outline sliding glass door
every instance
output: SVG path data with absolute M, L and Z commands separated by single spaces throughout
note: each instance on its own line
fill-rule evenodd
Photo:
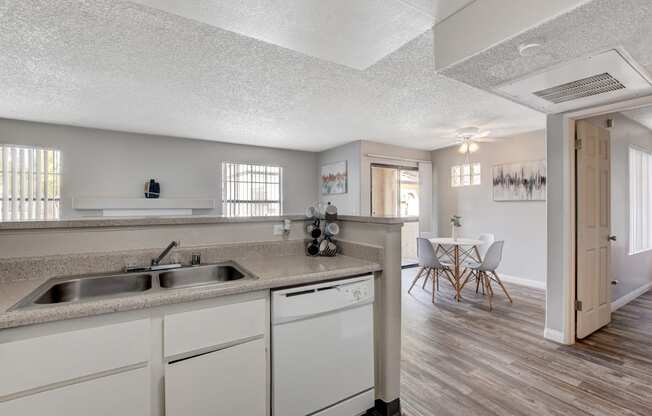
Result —
M 371 167 L 371 216 L 378 216 L 403 217 L 419 217 L 419 173 L 417 168 L 412 168 L 373 164 Z
M 416 263 L 416 241 L 419 231 L 419 173 L 417 168 L 372 164 L 371 169 L 371 216 L 386 216 L 407 218 L 402 230 L 402 257 L 404 265 Z

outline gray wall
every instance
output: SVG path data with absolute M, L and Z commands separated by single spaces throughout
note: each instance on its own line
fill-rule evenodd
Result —
M 416 167 L 419 165 L 413 160 L 429 160 L 431 152 L 363 140 L 349 143 L 319 153 L 319 173 L 321 165 L 328 163 L 346 160 L 348 165 L 348 193 L 339 195 L 320 195 L 319 200 L 323 203 L 331 202 L 338 207 L 338 211 L 343 214 L 354 215 L 371 215 L 371 164 L 375 163 L 400 166 Z M 432 201 L 430 177 L 422 174 L 426 186 L 422 186 L 420 200 Z M 430 229 L 431 209 L 429 202 L 421 205 L 422 212 L 427 219 L 427 224 L 425 228 Z M 407 161 L 368 157 L 367 154 L 371 154 L 405 158 Z
M 318 153 L 317 176 L 319 199 L 323 203 L 331 202 L 337 207 L 340 214 L 351 215 L 360 215 L 360 195 L 361 141 L 356 141 Z M 321 165 L 340 161 L 347 161 L 348 180 L 347 185 L 347 193 L 334 195 L 321 195 L 320 184 Z
M 62 215 L 67 218 L 98 213 L 71 210 L 71 197 L 142 197 L 144 182 L 149 178 L 158 178 L 161 184 L 163 197 L 172 198 L 196 197 L 217 199 L 217 208 L 211 211 L 204 210 L 197 213 L 219 215 L 221 211 L 221 161 L 231 161 L 281 165 L 284 169 L 284 210 L 286 214 L 303 213 L 306 207 L 317 199 L 317 194 L 315 190 L 317 153 L 248 146 L 215 142 L 119 132 L 12 120 L 0 119 L 0 142 L 10 144 L 38 145 L 59 148 L 62 152 Z
M 611 273 L 612 279 L 618 280 L 619 284 L 612 288 L 612 301 L 632 292 L 652 282 L 652 251 L 629 255 L 629 158 L 628 154 L 630 146 L 634 145 L 645 150 L 652 152 L 652 131 L 620 114 L 612 114 L 593 118 L 587 120 L 600 127 L 606 127 L 606 118 L 612 118 L 615 122 L 614 128 L 610 129 L 611 145 L 611 234 L 617 236 L 617 241 L 611 244 Z
M 547 247 L 546 288 L 546 300 L 545 337 L 560 342 L 571 343 L 569 328 L 571 324 L 572 317 L 566 313 L 566 302 L 569 298 L 571 288 L 568 280 L 572 268 L 570 254 L 572 249 L 570 245 L 571 225 L 570 221 L 571 215 L 571 189 L 566 186 L 570 183 L 571 149 L 568 140 L 570 127 L 563 114 L 547 115 L 546 138 L 547 182 Z
M 464 163 L 465 156 L 458 153 L 457 146 L 433 151 L 432 156 L 434 174 L 433 183 L 434 208 L 437 215 L 437 230 L 439 235 L 449 236 L 451 232 L 449 219 L 454 213 L 463 216 L 463 225 L 459 232 L 461 236 L 476 237 L 482 233 L 494 233 L 497 240 L 505 240 L 503 260 L 499 271 L 510 276 L 535 281 L 542 285 L 546 280 L 546 205 L 545 201 L 493 202 L 491 167 L 497 164 L 539 160 L 546 159 L 544 130 L 501 139 L 492 143 L 481 143 L 479 151 L 471 155 L 471 162 L 480 162 L 482 166 L 482 185 L 452 188 L 450 184 L 450 170 L 453 165 Z

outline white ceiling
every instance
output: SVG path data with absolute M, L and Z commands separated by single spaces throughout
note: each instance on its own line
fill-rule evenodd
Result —
M 644 107 L 632 110 L 622 112 L 623 115 L 630 119 L 635 121 L 644 126 L 650 130 L 652 130 L 652 106 L 647 106 L 649 107 Z
M 558 16 L 465 60 L 444 69 L 441 74 L 488 91 L 494 91 L 498 85 L 516 80 L 559 64 L 617 47 L 629 54 L 634 62 L 650 75 L 652 66 L 652 0 L 594 0 Z M 518 51 L 519 45 L 532 42 L 544 44 L 535 56 L 521 56 Z
M 432 27 L 434 22 L 439 21 L 471 1 L 465 0 L 430 1 L 424 0 L 327 0 L 287 0 L 283 1 L 267 0 L 198 0 L 194 1 L 180 0 L 132 0 L 138 3 L 234 32 L 249 37 L 299 52 L 311 56 L 357 69 L 365 69 Z
M 0 117 L 164 135 L 318 151 L 353 140 L 364 139 L 426 149 L 445 146 L 455 141 L 455 129 L 473 124 L 500 137 L 545 127 L 544 115 L 435 73 L 431 29 L 424 32 L 392 52 L 397 43 L 378 41 L 390 53 L 363 71 L 312 56 L 321 53 L 320 47 L 302 53 L 207 24 L 132 2 L 107 0 L 41 2 L 36 0 L 0 0 Z M 380 15 L 409 3 L 425 11 L 428 1 L 408 0 L 401 1 L 359 2 Z M 434 20 L 465 4 L 466 0 L 433 3 Z M 375 49 L 360 43 L 350 48 Z M 387 33 L 395 31 L 388 23 Z M 396 24 L 405 25 L 403 17 Z M 247 16 L 243 24 L 251 24 Z

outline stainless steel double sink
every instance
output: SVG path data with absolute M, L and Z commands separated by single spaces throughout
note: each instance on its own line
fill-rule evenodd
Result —
M 103 299 L 189 287 L 215 285 L 242 279 L 255 279 L 232 261 L 222 263 L 182 267 L 174 269 L 155 271 L 148 270 L 128 273 L 94 275 L 54 278 L 49 280 L 29 294 L 10 309 L 11 310 L 66 303 Z

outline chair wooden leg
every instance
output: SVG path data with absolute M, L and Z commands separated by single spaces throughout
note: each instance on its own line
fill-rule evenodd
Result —
M 408 291 L 408 293 L 410 293 L 416 283 L 426 269 L 425 267 L 422 267 L 418 272 L 413 281 Z
M 436 294 L 435 285 L 438 285 L 438 271 L 436 268 L 433 275 L 433 282 L 432 299 L 432 303 L 435 304 L 435 300 Z
M 479 272 L 481 280 L 482 280 L 481 284 L 482 290 L 482 295 L 485 295 L 485 282 L 484 280 L 485 276 L 484 272 Z
M 433 270 L 432 268 L 428 268 L 427 273 L 425 276 L 422 286 L 422 289 L 426 290 L 425 289 L 426 285 L 428 281 Z
M 451 271 L 447 269 L 443 269 L 442 272 L 444 276 L 449 282 L 453 287 L 455 287 L 454 278 Z
M 493 293 L 490 285 L 490 281 L 489 277 L 485 274 L 483 272 L 483 277 L 487 290 L 487 296 L 489 303 L 489 310 L 491 311 L 493 310 L 492 305 L 492 301 Z
M 466 268 L 462 275 L 464 278 L 462 282 L 461 287 L 460 289 L 463 290 L 466 285 L 469 281 L 473 275 L 473 273 L 471 270 L 467 269 Z
M 479 272 L 475 272 L 474 274 L 476 282 L 476 294 L 478 294 L 479 290 L 480 283 L 480 279 Z
M 436 291 L 439 291 L 439 278 L 440 270 L 436 269 L 438 270 L 435 270 L 435 281 Z
M 510 303 L 513 303 L 511 296 L 508 293 L 505 287 L 495 271 L 492 272 L 492 273 L 496 281 L 502 289 L 505 294 L 507 297 Z

